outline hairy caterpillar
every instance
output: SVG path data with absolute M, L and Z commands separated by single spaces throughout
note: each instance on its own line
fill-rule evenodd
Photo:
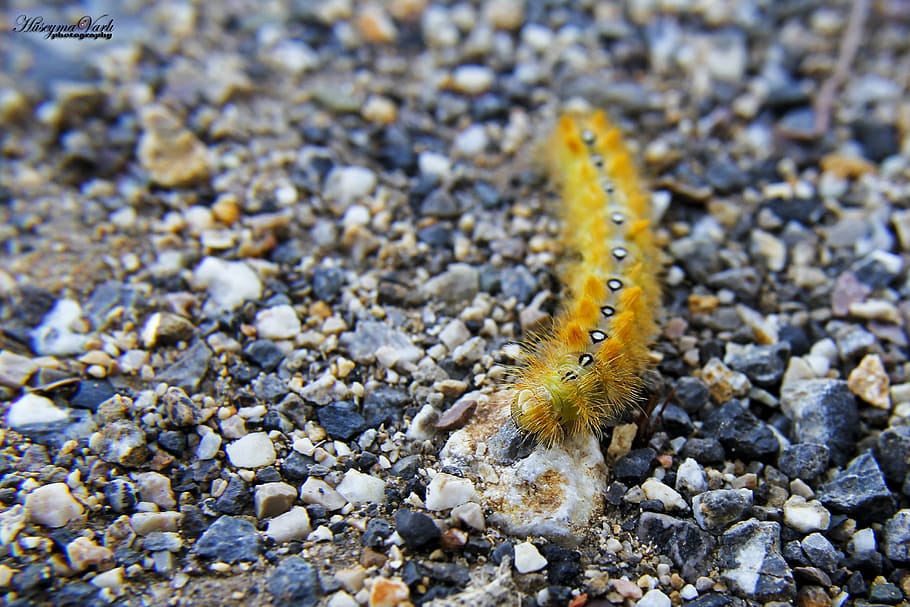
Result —
M 548 446 L 581 432 L 596 431 L 617 420 L 638 402 L 645 388 L 643 375 L 649 365 L 648 347 L 657 330 L 655 317 L 659 306 L 659 288 L 655 275 L 657 260 L 649 224 L 649 197 L 639 184 L 638 176 L 618 129 L 610 124 L 602 111 L 588 116 L 562 116 L 546 148 L 551 176 L 561 186 L 564 244 L 579 259 L 571 264 L 566 283 L 571 296 L 549 330 L 533 339 L 521 364 L 513 373 L 511 413 L 516 425 Z

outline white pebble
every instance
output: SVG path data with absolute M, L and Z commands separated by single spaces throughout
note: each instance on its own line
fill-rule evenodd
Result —
M 212 459 L 217 455 L 222 443 L 222 437 L 216 432 L 212 431 L 207 433 L 202 436 L 196 450 L 196 457 L 200 460 L 207 460 Z
M 686 584 L 680 591 L 680 596 L 685 600 L 693 600 L 699 596 L 697 589 L 691 584 Z
M 196 286 L 204 288 L 208 291 L 209 298 L 205 306 L 211 310 L 234 310 L 246 301 L 258 299 L 262 293 L 262 283 L 259 277 L 251 267 L 245 263 L 240 261 L 231 262 L 212 257 L 206 257 L 196 268 L 193 275 L 193 281 Z
M 668 486 L 653 478 L 648 478 L 641 486 L 642 489 L 647 499 L 660 501 L 666 509 L 686 510 L 687 504 L 680 494 Z
M 81 318 L 81 307 L 79 303 L 72 300 L 62 299 L 57 301 L 53 308 L 43 318 L 40 325 L 34 328 L 30 334 L 33 350 L 39 355 L 69 356 L 81 353 L 84 349 L 87 338 L 71 331 L 73 327 Z
M 553 34 L 550 29 L 542 25 L 531 23 L 522 28 L 521 37 L 523 42 L 538 52 L 544 52 L 551 46 L 553 38 Z
M 330 542 L 333 540 L 334 536 L 331 530 L 327 526 L 321 525 L 308 535 L 307 540 L 313 542 Z
M 135 474 L 136 488 L 142 501 L 152 502 L 165 510 L 169 510 L 177 504 L 171 486 L 171 481 L 168 477 L 156 472 L 144 472 Z
M 83 506 L 73 498 L 67 485 L 61 482 L 49 484 L 35 489 L 26 496 L 25 507 L 30 522 L 55 528 L 64 526 L 70 521 L 80 516 L 83 511 Z
M 448 323 L 439 334 L 439 339 L 450 351 L 467 341 L 472 335 L 463 321 L 456 319 Z
M 285 304 L 262 310 L 257 313 L 255 320 L 255 327 L 260 338 L 277 340 L 290 339 L 300 333 L 301 324 L 296 312 L 291 306 Z
M 467 157 L 472 157 L 483 153 L 489 143 L 489 139 L 484 128 L 480 125 L 473 125 L 456 135 L 454 142 L 454 147 L 456 151 Z
M 543 557 L 535 546 L 529 542 L 524 542 L 514 546 L 515 558 L 514 568 L 520 573 L 527 573 L 541 570 L 547 565 L 548 561 Z
M 309 477 L 300 488 L 300 495 L 301 499 L 304 503 L 321 505 L 329 511 L 341 509 L 347 502 L 345 498 L 333 488 L 324 481 L 314 477 Z
M 364 503 L 381 504 L 385 502 L 385 489 L 386 485 L 385 481 L 365 473 L 360 472 L 352 468 L 347 471 L 342 480 L 336 488 L 337 492 L 349 502 L 354 503 Z
M 327 607 L 358 607 L 358 602 L 349 594 L 342 590 L 340 590 L 332 594 L 327 603 Z
M 485 529 L 485 520 L 481 506 L 474 502 L 468 502 L 463 504 L 453 507 L 451 514 L 453 520 L 460 522 L 474 529 L 481 531 Z
M 424 151 L 419 155 L 418 160 L 419 169 L 422 174 L 436 176 L 444 179 L 449 176 L 451 169 L 451 164 L 449 160 L 446 156 L 436 153 L 428 151 Z
M 38 423 L 50 423 L 62 420 L 67 418 L 67 412 L 57 406 L 49 399 L 34 393 L 27 393 L 12 404 L 8 410 L 6 423 L 9 428 L 16 430 L 28 425 Z
M 245 436 L 228 445 L 225 450 L 232 465 L 241 468 L 256 468 L 270 465 L 276 461 L 276 454 L 274 446 L 266 433 L 262 432 L 255 432 Z
M 677 472 L 675 487 L 677 491 L 692 496 L 699 494 L 707 490 L 708 486 L 704 470 L 698 462 L 691 458 L 686 458 L 680 465 Z
M 492 69 L 486 66 L 476 65 L 464 65 L 455 69 L 453 76 L 453 85 L 456 90 L 463 93 L 474 95 L 488 91 L 493 83 L 495 75 Z
M 426 489 L 426 506 L 428 510 L 437 511 L 452 508 L 471 501 L 475 496 L 475 492 L 473 484 L 470 480 L 445 473 L 437 473 Z
M 870 528 L 866 528 L 855 532 L 849 544 L 850 551 L 854 554 L 862 554 L 875 551 L 877 547 L 874 531 Z
M 99 573 L 91 579 L 90 583 L 99 588 L 106 588 L 115 589 L 119 588 L 123 585 L 124 577 L 124 567 L 118 567 L 104 572 Z
M 371 217 L 369 209 L 362 205 L 356 204 L 349 207 L 345 212 L 342 221 L 343 226 L 347 229 L 359 226 L 365 226 L 370 223 Z
M 672 607 L 672 603 L 669 597 L 660 590 L 658 589 L 651 589 L 635 604 L 639 607 Z
M 376 174 L 368 168 L 357 166 L 334 167 L 327 176 L 324 191 L 324 195 L 327 199 L 339 201 L 345 208 L 351 204 L 369 195 L 376 186 L 377 182 Z
M 274 46 L 267 54 L 269 58 L 269 63 L 291 74 L 298 75 L 314 68 L 318 65 L 318 56 L 309 46 L 302 42 L 289 40 L 283 40 Z
M 805 498 L 793 495 L 783 504 L 784 523 L 788 526 L 804 533 L 827 530 L 831 517 L 830 513 L 820 502 L 813 500 L 807 502 Z
M 309 517 L 306 509 L 300 506 L 295 506 L 285 513 L 271 519 L 268 524 L 265 534 L 279 544 L 296 539 L 305 539 L 311 531 L 311 526 Z

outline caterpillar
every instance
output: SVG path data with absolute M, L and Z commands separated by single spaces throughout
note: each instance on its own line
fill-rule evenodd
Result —
M 660 291 L 655 269 L 659 264 L 650 227 L 650 200 L 640 183 L 634 164 L 617 128 L 610 123 L 602 111 L 587 115 L 561 117 L 544 150 L 551 179 L 561 187 L 563 240 L 568 253 L 578 259 L 569 265 L 565 283 L 569 296 L 550 328 L 532 337 L 512 374 L 511 415 L 517 426 L 548 447 L 581 432 L 600 432 L 604 427 L 616 422 L 640 401 L 646 388 L 644 376 L 649 367 L 649 346 L 657 331 L 656 315 L 660 306 Z

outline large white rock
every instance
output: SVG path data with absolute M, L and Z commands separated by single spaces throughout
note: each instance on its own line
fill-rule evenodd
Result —
M 438 473 L 427 487 L 425 504 L 428 510 L 437 511 L 452 508 L 471 501 L 475 496 L 474 486 L 470 479 L 462 478 L 446 473 Z
M 583 530 L 602 509 L 607 477 L 606 466 L 598 439 L 592 434 L 577 436 L 549 449 L 539 445 L 527 452 L 521 435 L 510 419 L 509 392 L 503 391 L 492 398 L 477 392 L 478 405 L 475 414 L 467 426 L 453 433 L 440 453 L 441 465 L 458 467 L 475 480 L 481 502 L 492 510 L 489 522 L 496 524 L 512 535 L 521 536 L 541 535 L 569 542 L 577 542 Z
M 349 502 L 354 503 L 368 503 L 381 504 L 385 502 L 385 489 L 386 485 L 385 481 L 370 475 L 361 472 L 352 468 L 347 471 L 341 481 L 336 488 L 337 492 Z
M 64 483 L 52 483 L 35 489 L 26 496 L 25 507 L 28 517 L 31 522 L 54 528 L 65 526 L 70 521 L 80 516 L 83 512 L 83 506 L 72 497 L 68 486 Z
M 39 423 L 50 423 L 67 418 L 67 411 L 56 406 L 50 399 L 34 393 L 27 393 L 12 403 L 7 413 L 7 426 L 12 429 L 17 430 L 27 425 Z
M 227 261 L 213 257 L 206 257 L 194 270 L 193 281 L 196 286 L 207 289 L 209 298 L 204 307 L 210 310 L 234 310 L 246 301 L 258 299 L 262 293 L 262 283 L 256 272 L 246 263 L 239 261 Z
M 248 434 L 228 445 L 225 450 L 230 461 L 235 466 L 241 468 L 256 468 L 271 465 L 276 461 L 276 453 L 271 440 L 265 432 L 257 432 Z

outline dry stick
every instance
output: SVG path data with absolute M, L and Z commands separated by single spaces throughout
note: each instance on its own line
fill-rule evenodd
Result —
M 869 8 L 869 0 L 854 0 L 848 19 L 848 23 L 841 40 L 839 56 L 833 73 L 823 84 L 815 102 L 815 135 L 823 135 L 829 127 L 831 110 L 834 100 L 834 95 L 847 76 L 848 72 L 858 50 Z

